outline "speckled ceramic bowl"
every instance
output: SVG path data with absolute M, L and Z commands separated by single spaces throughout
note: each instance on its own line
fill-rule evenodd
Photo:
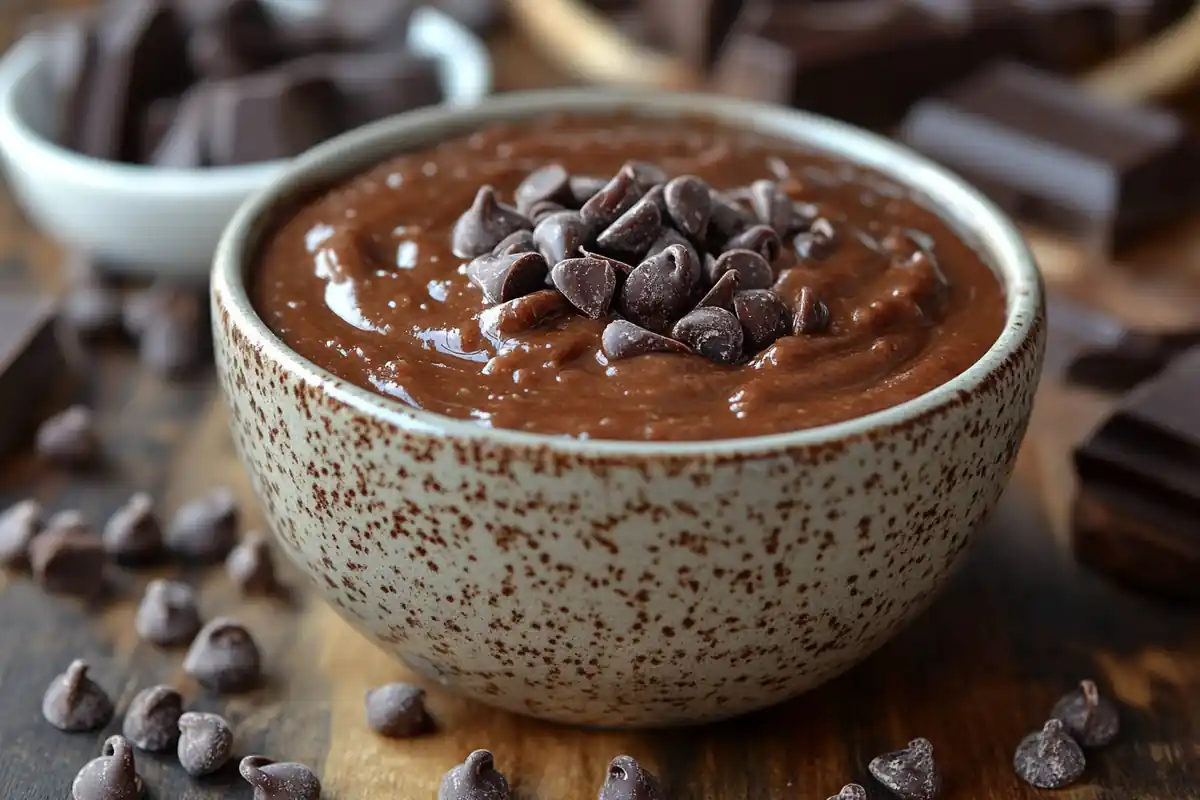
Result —
M 609 93 L 588 89 L 503 96 L 469 110 L 433 109 L 412 113 L 345 135 L 302 158 L 281 181 L 243 207 L 224 236 L 213 272 L 214 323 L 220 375 L 231 409 L 234 435 L 280 543 L 348 621 L 423 676 L 480 701 L 547 719 L 600 726 L 656 726 L 710 721 L 777 703 L 824 682 L 872 652 L 926 605 L 949 575 L 1006 484 L 1028 420 L 1043 353 L 1044 307 L 1038 271 L 1019 235 L 994 206 L 956 178 L 895 144 L 846 126 L 796 111 L 711 97 Z M 678 443 L 586 441 L 496 430 L 411 409 L 337 379 L 284 346 L 255 314 L 244 286 L 258 243 L 283 200 L 373 165 L 387 156 L 498 120 L 562 110 L 604 113 L 620 106 L 648 116 L 705 113 L 840 154 L 915 187 L 990 263 L 1008 291 L 1008 325 L 990 351 L 966 373 L 913 401 L 849 422 L 786 434 L 736 440 Z

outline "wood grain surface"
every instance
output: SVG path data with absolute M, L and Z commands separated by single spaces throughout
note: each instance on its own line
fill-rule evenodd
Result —
M 132 610 L 149 578 L 179 570 L 122 573 L 114 597 L 93 607 L 44 595 L 25 576 L 0 574 L 0 799 L 51 800 L 68 797 L 73 774 L 119 726 L 120 713 L 139 689 L 158 681 L 177 686 L 193 709 L 221 711 L 234 723 L 239 755 L 255 752 L 311 764 L 323 777 L 326 798 L 433 798 L 441 774 L 474 748 L 490 748 L 521 799 L 564 800 L 594 797 L 610 757 L 628 752 L 661 776 L 672 798 L 822 800 L 850 780 L 863 782 L 875 800 L 887 796 L 865 773 L 870 757 L 921 735 L 933 740 L 951 799 L 1035 798 L 1042 794 L 1019 783 L 1009 764 L 1020 737 L 1041 725 L 1053 701 L 1080 677 L 1093 677 L 1123 705 L 1123 731 L 1115 744 L 1091 757 L 1084 781 L 1058 795 L 1071 800 L 1200 799 L 1200 613 L 1132 595 L 1075 566 L 1065 546 L 1064 516 L 1072 489 L 1068 450 L 1105 410 L 1105 399 L 1063 388 L 1052 371 L 1046 376 L 1017 476 L 965 566 L 931 610 L 863 665 L 825 687 L 775 709 L 703 729 L 637 733 L 585 731 L 546 724 L 489 709 L 429 687 L 436 734 L 397 743 L 373 736 L 364 725 L 362 693 L 375 684 L 412 677 L 347 627 L 289 571 L 289 599 L 240 601 L 220 571 L 181 573 L 201 588 L 205 617 L 227 612 L 246 622 L 263 646 L 270 678 L 261 691 L 231 700 L 205 694 L 181 672 L 182 653 L 142 645 L 133 634 Z M 105 440 L 104 468 L 85 476 L 66 476 L 20 454 L 0 468 L 0 506 L 33 495 L 51 510 L 79 508 L 99 524 L 135 490 L 151 491 L 165 513 L 211 486 L 229 485 L 245 503 L 248 529 L 263 524 L 232 446 L 223 405 L 211 373 L 184 384 L 165 383 L 139 370 L 130 351 L 114 346 L 76 354 L 76 380 L 62 392 L 96 407 Z M 1197 319 L 1200 296 L 1199 217 L 1113 265 L 1099 265 L 1068 244 L 1035 237 L 1036 249 L 1054 289 L 1144 323 L 1167 325 Z M 50 728 L 40 717 L 40 699 L 47 682 L 76 656 L 92 661 L 93 675 L 118 701 L 118 718 L 102 733 L 67 735 Z M 6 195 L 0 196 L 0 287 L 57 287 L 59 250 L 29 228 Z M 233 766 L 202 782 L 189 779 L 171 758 L 138 755 L 138 766 L 155 800 L 251 798 Z M 501 87 L 554 84 L 562 78 L 532 57 L 525 42 L 503 34 L 495 43 Z M 0 33 L 11 32 L 28 11 L 48 4 L 0 3 Z

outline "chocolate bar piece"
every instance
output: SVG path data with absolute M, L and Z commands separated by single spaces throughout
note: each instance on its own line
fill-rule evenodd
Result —
M 336 92 L 336 109 L 329 111 L 336 115 L 338 129 L 346 130 L 417 107 L 439 103 L 444 99 L 437 60 L 415 55 L 406 51 L 358 54 L 320 54 L 288 64 L 288 71 L 313 79 L 328 81 Z
M 48 394 L 65 370 L 65 361 L 55 329 L 56 307 L 53 299 L 28 294 L 2 293 L 0 297 L 0 456 L 6 455 L 31 434 L 41 400 Z
M 1008 63 L 994 65 L 937 97 L 924 100 L 911 111 L 901 127 L 901 140 L 953 169 L 979 186 L 1015 216 L 1082 238 L 1104 251 L 1124 246 L 1138 236 L 1194 208 L 1200 157 L 1181 118 L 1152 108 L 1122 106 L 1090 94 L 1069 81 L 1023 65 Z
M 1133 391 L 1116 410 L 1075 452 L 1075 465 L 1080 484 L 1073 515 L 1073 545 L 1078 559 L 1127 583 L 1167 595 L 1200 597 L 1200 415 L 1197 411 L 1197 398 L 1200 394 L 1200 347 L 1186 351 L 1158 376 Z
M 211 112 L 208 118 L 208 154 L 214 166 L 245 164 L 295 156 L 338 133 L 338 120 L 329 111 L 337 106 L 336 92 L 330 81 L 289 70 L 280 69 L 231 81 L 213 82 L 207 87 Z
M 285 57 L 285 45 L 268 13 L 259 0 L 185 0 L 178 5 L 188 28 L 188 54 L 193 69 L 198 75 L 212 79 L 232 78 L 275 65 Z
M 189 169 L 207 166 L 209 161 L 208 146 L 211 118 L 213 111 L 212 93 L 207 85 L 201 84 L 192 88 L 178 101 L 174 101 L 174 113 L 167 128 L 161 134 L 146 159 L 146 163 L 164 168 Z M 165 109 L 159 112 L 164 115 L 169 112 Z
M 642 12 L 651 38 L 664 44 L 668 51 L 678 56 L 692 67 L 708 70 L 747 0 L 643 0 Z

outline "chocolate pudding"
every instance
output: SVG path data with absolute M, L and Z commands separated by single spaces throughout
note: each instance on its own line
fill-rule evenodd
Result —
M 619 117 L 561 117 L 498 125 L 393 159 L 318 195 L 282 221 L 264 246 L 253 279 L 253 301 L 268 326 L 299 354 L 344 379 L 418 408 L 492 427 L 587 438 L 634 440 L 710 440 L 779 433 L 848 420 L 915 398 L 965 371 L 995 342 L 1004 325 L 1006 303 L 999 281 L 975 251 L 908 190 L 881 175 L 774 138 L 697 119 L 661 123 Z

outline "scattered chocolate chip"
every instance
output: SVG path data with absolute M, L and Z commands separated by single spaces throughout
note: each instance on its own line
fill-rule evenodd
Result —
M 486 302 L 494 304 L 512 300 L 543 288 L 547 272 L 547 260 L 538 253 L 525 252 L 506 256 L 481 255 L 467 264 L 467 277 L 483 292 Z
M 723 249 L 724 252 L 736 249 L 742 249 L 754 251 L 766 259 L 768 263 L 774 262 L 778 257 L 782 246 L 779 236 L 771 227 L 764 225 L 754 225 L 727 240 Z
M 734 312 L 733 299 L 739 287 L 739 273 L 735 270 L 729 270 L 720 276 L 698 304 L 696 308 L 705 307 L 715 307 Z
M 865 788 L 858 784 L 851 784 L 844 785 L 837 795 L 829 797 L 828 800 L 867 800 L 867 794 Z
M 636 760 L 626 754 L 615 758 L 610 762 L 605 781 L 598 794 L 599 800 L 662 800 L 663 794 L 659 781 L 654 775 L 640 766 Z
M 559 164 L 552 164 L 530 172 L 516 188 L 514 195 L 517 208 L 523 213 L 531 216 L 530 211 L 535 204 L 544 201 L 548 201 L 564 205 L 573 200 L 569 181 L 570 177 L 567 171 Z
M 934 760 L 932 744 L 926 739 L 918 738 L 909 742 L 906 748 L 881 755 L 873 759 L 868 766 L 870 774 L 888 790 L 906 800 L 933 800 L 940 793 L 942 781 Z
M 225 765 L 232 755 L 234 738 L 231 728 L 225 719 L 217 714 L 196 712 L 188 712 L 181 715 L 178 721 L 179 735 L 177 754 L 180 764 L 189 775 L 197 777 L 213 773 Z
M 767 348 L 779 338 L 793 334 L 793 322 L 792 313 L 785 302 L 771 289 L 756 289 L 745 291 L 739 291 L 734 298 L 734 312 L 743 329 L 748 350 L 756 352 Z
M 85 467 L 94 464 L 100 453 L 100 441 L 94 426 L 94 420 L 91 410 L 77 404 L 53 416 L 41 424 L 36 435 L 36 450 L 41 457 L 57 465 L 72 468 Z
M 489 253 L 504 239 L 515 231 L 532 228 L 531 221 L 515 209 L 499 202 L 492 186 L 483 186 L 478 190 L 471 207 L 456 221 L 452 234 L 453 253 L 462 258 L 471 258 Z
M 742 354 L 743 342 L 743 327 L 735 316 L 727 310 L 716 307 L 700 307 L 690 312 L 675 323 L 672 330 L 673 337 L 701 355 L 717 363 L 728 364 L 736 362 Z
M 532 231 L 523 229 L 510 234 L 497 244 L 492 254 L 496 256 L 504 256 L 527 252 L 535 252 L 537 248 L 534 242 Z
M 608 260 L 594 257 L 584 257 L 562 260 L 551 271 L 551 278 L 555 286 L 572 305 L 591 318 L 598 319 L 606 314 L 616 289 L 617 281 L 617 274 Z
M 235 497 L 228 489 L 218 488 L 178 509 L 166 530 L 165 541 L 168 549 L 179 557 L 190 561 L 211 562 L 225 558 L 236 542 L 239 511 Z
M 602 230 L 607 227 L 633 206 L 643 193 L 636 181 L 633 171 L 627 165 L 582 205 L 579 213 L 585 224 L 592 230 Z
M 537 328 L 556 319 L 570 311 L 571 305 L 561 293 L 553 289 L 543 289 L 513 300 L 490 307 L 481 312 L 478 317 L 481 333 L 490 339 L 499 340 L 511 337 Z
M 78 282 L 71 286 L 64 297 L 60 309 L 60 316 L 69 327 L 83 338 L 92 339 L 121 330 L 122 296 L 116 289 L 98 280 L 87 280 Z
M 42 527 L 42 509 L 39 503 L 31 498 L 14 504 L 0 514 L 0 567 L 18 568 L 28 565 L 28 554 L 29 546 Z
M 74 660 L 65 672 L 55 677 L 44 694 L 42 702 L 42 713 L 45 719 L 57 729 L 67 732 L 84 732 L 99 729 L 111 720 L 114 710 L 113 703 L 105 691 L 87 676 L 89 666 L 84 660 Z
M 536 203 L 528 210 L 528 217 L 535 226 L 546 218 L 554 214 L 570 210 L 565 206 L 556 202 L 544 200 Z
M 818 298 L 815 290 L 806 286 L 801 289 L 792 325 L 792 332 L 796 335 L 812 335 L 825 332 L 828 328 L 831 320 L 829 307 Z
M 141 639 L 163 647 L 180 645 L 190 642 L 201 628 L 201 621 L 195 592 L 187 584 L 156 578 L 147 585 L 135 615 L 135 631 Z
M 206 688 L 219 693 L 236 693 L 252 688 L 261 680 L 261 655 L 256 643 L 247 629 L 240 624 L 228 618 L 218 618 L 211 621 L 200 630 L 188 651 L 183 664 L 184 670 Z
M 72 800 L 139 800 L 145 793 L 144 783 L 137 773 L 132 747 L 122 736 L 111 736 L 105 742 L 99 757 L 85 764 L 76 776 L 72 785 Z
M 688 309 L 699 280 L 700 268 L 686 248 L 674 244 L 661 252 L 650 256 L 629 274 L 617 295 L 617 306 L 623 316 L 649 329 L 659 331 L 666 330 L 670 323 L 684 314 Z
M 709 224 L 705 234 L 705 243 L 710 251 L 720 251 L 728 240 L 742 232 L 754 222 L 753 218 L 726 198 L 713 191 L 710 195 L 710 211 Z
M 243 595 L 268 595 L 274 593 L 278 588 L 273 559 L 269 543 L 266 537 L 258 533 L 250 533 L 230 551 L 225 563 L 227 575 Z
M 263 756 L 251 755 L 242 759 L 239 766 L 240 775 L 254 788 L 254 800 L 319 800 L 321 793 L 321 783 L 311 769 L 302 764 L 290 762 L 275 762 Z
M 606 228 L 596 238 L 596 247 L 607 254 L 632 260 L 638 260 L 644 256 L 653 242 L 658 238 L 662 224 L 662 218 L 659 202 L 662 190 L 656 188 L 638 200 L 632 207 Z
M 771 227 L 781 238 L 794 231 L 798 224 L 797 216 L 792 200 L 775 181 L 767 180 L 756 180 L 750 186 L 749 194 L 752 209 L 760 222 Z
M 723 253 L 717 258 L 709 263 L 706 270 L 709 281 L 714 283 L 725 273 L 732 270 L 739 274 L 739 285 L 743 290 L 768 289 L 773 285 L 775 280 L 774 273 L 768 261 L 758 252 L 746 249 L 732 249 Z
M 93 531 L 84 518 L 76 512 L 60 512 L 49 519 L 45 530 L 34 538 L 28 549 L 29 560 L 35 578 L 46 591 L 88 598 L 99 596 L 106 589 L 105 566 L 106 558 L 102 541 Z
M 693 244 L 678 231 L 673 228 L 667 227 L 661 229 L 660 236 L 649 246 L 648 253 L 658 253 L 673 245 L 679 245 L 687 249 L 693 260 L 699 264 L 703 263 L 699 252 Z
M 1015 752 L 1013 764 L 1017 775 L 1027 783 L 1037 788 L 1056 789 L 1065 787 L 1075 782 L 1084 772 L 1086 760 L 1080 745 L 1070 736 L 1061 720 L 1052 719 L 1046 722 L 1042 730 L 1030 734 L 1021 741 Z
M 410 684 L 392 683 L 367 691 L 365 698 L 366 717 L 368 726 L 378 734 L 392 738 L 406 738 L 419 735 L 429 730 L 429 721 L 425 707 L 425 690 Z
M 667 181 L 667 173 L 657 165 L 646 162 L 636 161 L 629 161 L 622 167 L 631 171 L 637 184 L 644 191 Z
M 104 528 L 102 539 L 105 550 L 111 558 L 119 563 L 131 565 L 150 563 L 161 557 L 164 549 L 162 528 L 153 506 L 153 502 L 148 494 L 139 493 L 134 495 L 110 517 Z
M 494 758 L 488 750 L 476 750 L 469 755 L 462 764 L 457 765 L 446 773 L 441 782 L 438 794 L 438 800 L 507 800 L 510 796 L 509 784 L 506 778 L 494 768 Z
M 542 255 L 547 265 L 552 266 L 564 259 L 577 257 L 589 234 L 589 228 L 578 212 L 565 211 L 552 214 L 542 219 L 534 229 L 533 238 L 536 250 Z
M 572 175 L 569 179 L 569 187 L 574 206 L 579 207 L 583 205 L 597 193 L 604 188 L 608 181 L 599 177 L 579 175 Z
M 831 222 L 827 218 L 821 217 L 812 221 L 808 229 L 796 235 L 793 242 L 797 256 L 802 259 L 823 260 L 827 258 L 834 252 L 836 245 L 836 232 Z
M 1050 716 L 1061 721 L 1072 737 L 1083 747 L 1092 748 L 1105 746 L 1116 738 L 1119 728 L 1119 714 L 1115 705 L 1109 700 L 1100 696 L 1096 684 L 1086 679 L 1080 682 L 1079 688 L 1062 697 L 1054 706 Z
M 689 349 L 679 342 L 646 329 L 626 320 L 614 320 L 607 325 L 602 334 L 601 343 L 604 354 L 611 360 L 616 360 L 654 353 L 690 353 Z
M 699 239 L 707 229 L 712 208 L 712 200 L 709 187 L 703 180 L 694 176 L 680 176 L 666 183 L 663 190 L 663 195 L 666 211 L 671 220 L 684 235 L 692 239 Z
M 179 692 L 168 686 L 159 685 L 142 690 L 134 697 L 125 715 L 122 731 L 125 738 L 136 747 L 147 752 L 165 752 L 174 745 L 179 734 L 179 720 L 183 712 L 183 701 Z

